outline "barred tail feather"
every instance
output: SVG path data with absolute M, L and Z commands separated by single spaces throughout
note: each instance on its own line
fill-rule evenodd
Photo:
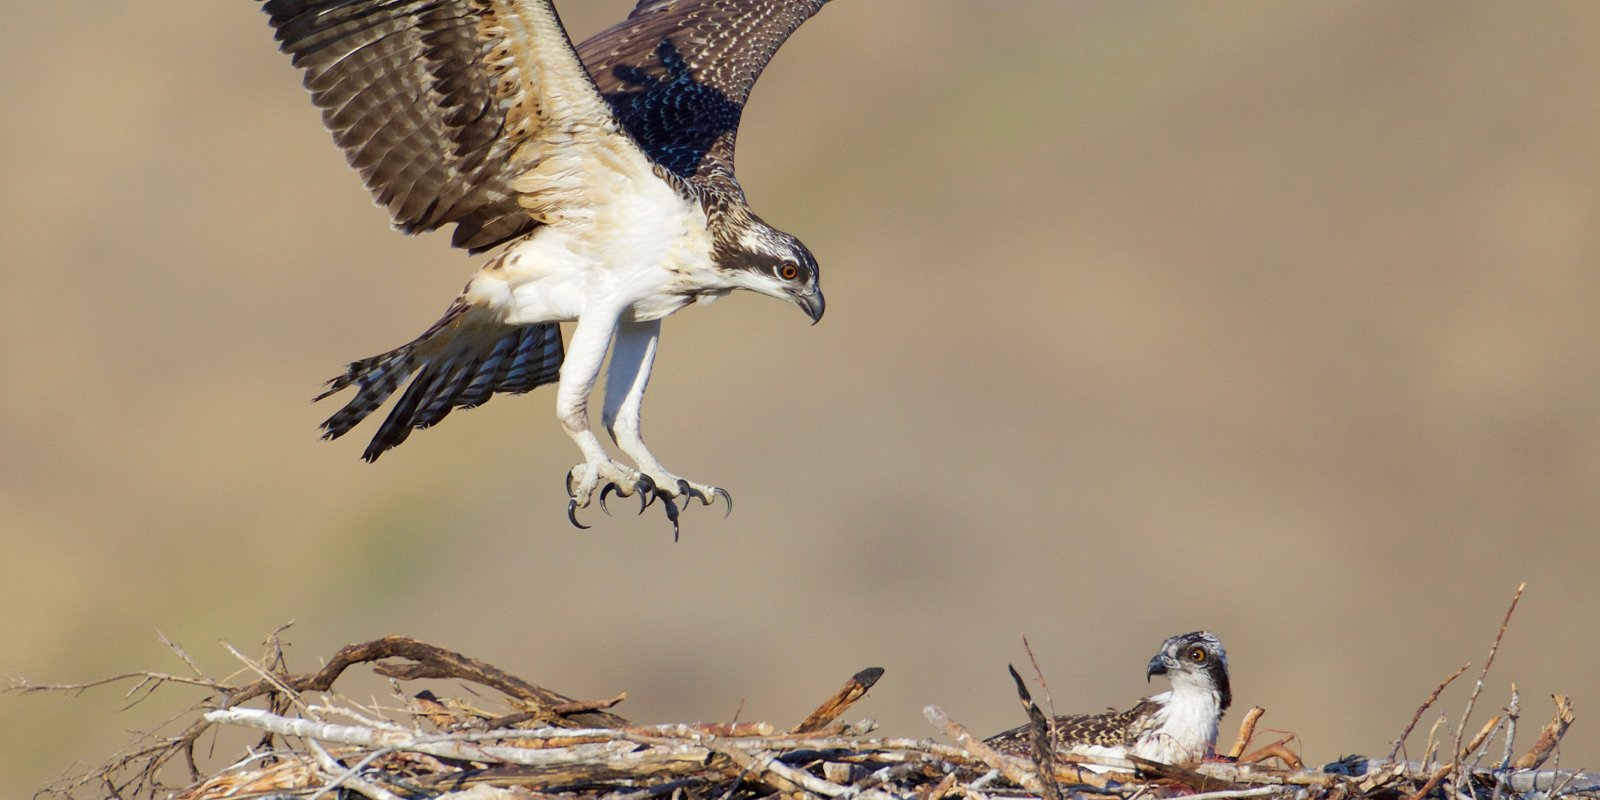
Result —
M 558 380 L 564 352 L 558 323 L 514 325 L 474 320 L 471 308 L 457 304 L 431 328 L 415 340 L 395 350 L 350 364 L 345 374 L 332 379 L 318 401 L 354 385 L 355 397 L 322 424 L 325 440 L 341 437 L 380 407 L 411 375 L 416 374 L 361 456 L 368 462 L 403 442 L 413 430 L 438 424 L 453 408 L 471 408 L 487 402 L 496 393 L 519 394 Z

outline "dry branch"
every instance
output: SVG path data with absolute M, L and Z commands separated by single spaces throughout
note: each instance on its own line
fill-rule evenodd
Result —
M 1542 730 L 1535 743 L 1528 752 L 1513 763 L 1514 769 L 1536 769 L 1546 761 L 1574 719 L 1572 705 L 1566 696 L 1557 694 L 1552 697 L 1557 708 L 1555 716 Z
M 1470 666 L 1470 662 L 1464 664 L 1440 683 L 1416 710 L 1411 719 L 1400 735 L 1394 742 L 1386 760 L 1394 761 L 1397 757 L 1405 742 L 1426 710 L 1433 705 L 1446 687 L 1466 671 Z
M 867 693 L 884 674 L 883 668 L 872 667 L 862 670 L 852 676 L 840 690 L 823 703 L 790 732 L 795 733 L 813 733 L 825 729 L 847 710 L 853 704 Z
M 1266 712 L 1261 706 L 1253 706 L 1246 714 L 1241 723 L 1235 742 L 1229 750 L 1225 757 L 1231 760 L 1237 760 L 1244 754 L 1253 738 L 1256 725 L 1260 718 Z

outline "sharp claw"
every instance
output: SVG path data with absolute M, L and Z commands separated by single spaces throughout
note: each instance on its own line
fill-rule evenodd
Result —
M 678 543 L 680 530 L 679 525 L 679 510 L 671 497 L 663 496 L 662 499 L 666 512 L 667 516 L 673 527 L 674 537 L 674 542 Z
M 612 492 L 617 491 L 620 497 L 620 492 L 614 483 L 607 483 L 602 489 L 599 499 L 599 504 L 603 512 L 610 516 L 610 513 L 606 505 L 607 495 Z
M 640 514 L 655 502 L 657 493 L 656 485 L 653 480 L 647 475 L 641 473 L 637 484 L 638 490 L 644 498 Z
M 573 478 L 576 466 L 568 470 L 565 481 L 566 490 L 570 499 L 575 499 L 575 492 L 573 488 Z
M 577 518 L 576 513 L 578 506 L 576 499 L 569 499 L 568 514 L 570 522 L 577 528 L 581 530 L 588 530 L 590 526 L 583 525 Z
M 678 485 L 680 492 L 683 496 L 699 500 L 703 506 L 710 505 L 711 501 L 705 494 L 685 481 L 680 479 Z
M 651 493 L 645 491 L 641 488 L 636 490 L 640 501 L 640 505 L 638 515 L 642 515 L 648 507 Z
M 725 490 L 721 488 L 713 488 L 713 498 L 720 496 L 725 502 L 726 506 L 725 515 L 725 519 L 730 515 L 733 508 L 733 502 L 730 494 Z M 707 505 L 711 504 L 708 501 Z

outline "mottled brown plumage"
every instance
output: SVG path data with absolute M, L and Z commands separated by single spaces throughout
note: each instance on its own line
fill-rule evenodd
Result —
M 1185 764 L 1200 760 L 1213 747 L 1221 714 L 1232 704 L 1226 654 L 1216 636 L 1203 630 L 1169 637 L 1147 665 L 1147 678 L 1162 674 L 1172 680 L 1173 690 L 1146 698 L 1125 711 L 1085 715 L 1057 716 L 1052 723 L 1052 744 L 1058 753 L 1118 760 L 1134 755 L 1166 763 Z M 997 750 L 1026 758 L 1031 752 L 1031 728 L 1026 725 L 997 734 L 985 741 Z
M 1110 748 L 1130 746 L 1139 734 L 1153 727 L 1153 714 L 1157 707 L 1151 700 L 1143 700 L 1130 709 L 1118 712 L 1110 711 L 1101 714 L 1056 716 L 1053 721 L 1054 743 L 1059 751 L 1068 751 L 1079 744 Z M 994 749 L 1020 756 L 1028 756 L 1030 745 L 1030 727 L 1025 725 L 998 734 L 986 740 Z
M 281 46 L 306 73 L 305 83 L 341 149 L 398 228 L 410 234 L 455 224 L 452 244 L 477 253 L 529 232 L 539 224 L 525 212 L 511 183 L 542 156 L 536 138 L 547 119 L 535 90 L 553 74 L 561 81 L 575 81 L 561 55 L 534 49 L 511 21 L 506 0 L 266 0 L 264 4 Z M 615 120 L 663 170 L 705 188 L 742 193 L 733 177 L 734 140 L 742 109 L 757 78 L 782 42 L 828 0 L 643 0 L 623 22 L 587 40 L 575 49 Z M 562 97 L 581 100 L 587 92 L 569 91 Z M 533 139 L 535 148 L 518 149 Z
M 644 0 L 625 21 L 586 40 L 577 51 L 622 124 L 653 160 L 688 182 L 716 191 L 739 191 L 733 176 L 734 144 L 742 110 L 759 75 L 783 42 L 807 19 L 819 11 L 828 0 Z

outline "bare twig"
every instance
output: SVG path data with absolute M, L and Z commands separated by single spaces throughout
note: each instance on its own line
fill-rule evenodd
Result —
M 1515 609 L 1526 586 L 1524 581 L 1516 590 L 1493 642 L 1488 655 L 1457 726 L 1451 754 L 1460 754 L 1462 738 L 1465 734 L 1465 727 L 1470 717 L 1476 702 L 1483 688 L 1486 677 L 1491 667 Z M 1458 761 L 1462 758 L 1458 756 Z
M 1470 666 L 1470 662 L 1463 665 L 1439 684 L 1416 710 L 1413 716 L 1400 735 L 1394 742 L 1388 755 L 1387 760 L 1392 762 L 1396 759 L 1406 740 L 1412 732 L 1420 718 L 1437 699 L 1445 688 L 1467 670 Z
M 1048 683 L 1038 663 L 1029 641 L 1026 636 L 1022 636 L 1022 642 L 1036 677 L 1043 692 L 1046 702 L 1045 706 L 1050 710 L 1049 718 L 1051 722 L 1051 733 L 1054 734 L 1054 717 L 1057 715 Z
M 1517 722 L 1520 714 L 1519 695 L 1515 682 L 1512 682 L 1510 692 L 1510 700 L 1504 711 L 1508 722 L 1500 768 L 1505 769 L 1509 767 L 1512 761 Z

